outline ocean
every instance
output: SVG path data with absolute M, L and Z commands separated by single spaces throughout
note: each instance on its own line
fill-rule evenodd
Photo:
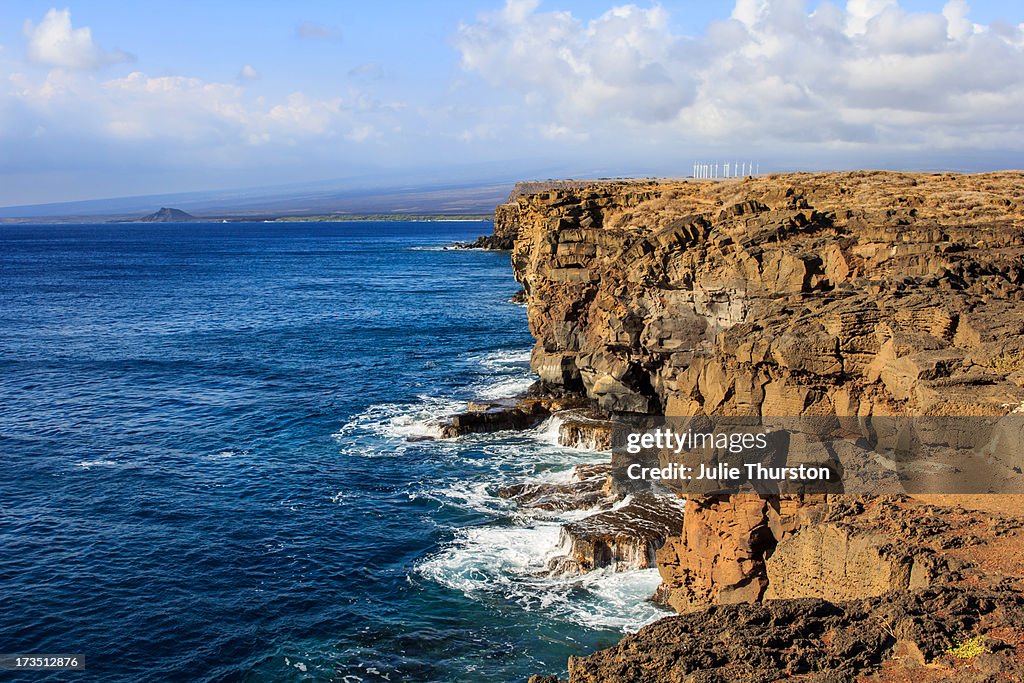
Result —
M 496 496 L 499 485 L 527 480 L 567 480 L 573 464 L 607 460 L 604 455 L 557 446 L 554 420 L 532 431 L 436 440 L 436 420 L 475 399 L 509 397 L 531 384 L 526 309 L 508 301 L 517 290 L 506 253 L 443 249 L 492 230 L 488 222 L 355 222 L 339 223 L 0 225 L 0 630 L 0 653 L 79 653 L 86 661 L 85 672 L 0 674 L 7 681 L 525 681 L 531 674 L 564 672 L 567 656 L 588 654 L 665 613 L 646 600 L 659 582 L 656 570 L 551 578 L 541 570 L 558 549 L 560 523 L 586 513 L 526 514 Z

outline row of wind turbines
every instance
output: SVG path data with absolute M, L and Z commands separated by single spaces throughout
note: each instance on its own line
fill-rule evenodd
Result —
M 753 162 L 725 162 L 721 164 L 717 162 L 694 162 L 693 169 L 693 178 L 700 179 L 709 179 L 743 177 L 750 175 L 759 175 L 759 163 L 755 165 Z

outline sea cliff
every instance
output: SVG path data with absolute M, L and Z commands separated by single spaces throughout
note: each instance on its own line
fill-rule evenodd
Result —
M 539 394 L 576 402 L 566 440 L 605 438 L 595 424 L 644 416 L 1004 416 L 1022 410 L 1024 396 L 1024 174 L 998 173 L 973 176 L 859 172 L 784 175 L 719 182 L 616 182 L 521 186 L 496 213 L 495 234 L 511 251 L 515 277 L 524 287 L 534 347 L 531 365 L 540 378 Z M 1024 673 L 1021 654 L 1024 569 L 1018 559 L 1024 536 L 1020 499 L 1006 496 L 724 495 L 676 498 L 661 491 L 633 492 L 627 506 L 601 512 L 563 530 L 564 556 L 551 571 L 657 565 L 663 581 L 655 599 L 683 614 L 646 627 L 614 648 L 569 662 L 569 681 L 766 680 L 805 675 L 817 680 L 848 680 L 861 675 L 896 681 L 909 674 L 935 681 L 953 672 L 964 680 L 1018 680 Z M 605 506 L 626 493 L 614 478 L 598 470 L 560 491 L 510 491 L 525 506 L 555 497 L 560 505 Z M 960 658 L 957 644 L 978 637 L 984 651 Z M 1019 461 L 999 462 L 1010 477 L 1021 472 Z

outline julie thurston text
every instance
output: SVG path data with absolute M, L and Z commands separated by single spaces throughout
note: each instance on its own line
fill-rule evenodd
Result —
M 790 467 L 776 467 L 766 466 L 759 463 L 747 463 L 740 467 L 732 466 L 727 463 L 717 463 L 714 467 L 699 463 L 696 468 L 672 463 L 660 468 L 645 467 L 634 463 L 627 468 L 627 475 L 630 479 L 659 480 L 691 480 L 779 482 L 788 481 L 828 481 L 833 472 L 827 467 L 801 465 Z

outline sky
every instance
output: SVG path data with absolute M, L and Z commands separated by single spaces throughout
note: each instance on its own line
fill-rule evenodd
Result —
M 192 1 L 127 3 L 101 0 L 62 4 L 7 0 L 0 3 L 0 206 L 150 194 L 335 182 L 406 185 L 573 176 L 687 175 L 695 159 L 756 161 L 764 171 L 882 168 L 977 171 L 1024 166 L 1024 3 L 1013 0 L 742 0 L 713 2 L 686 0 L 628 4 L 598 0 L 464 0 L 349 2 Z

